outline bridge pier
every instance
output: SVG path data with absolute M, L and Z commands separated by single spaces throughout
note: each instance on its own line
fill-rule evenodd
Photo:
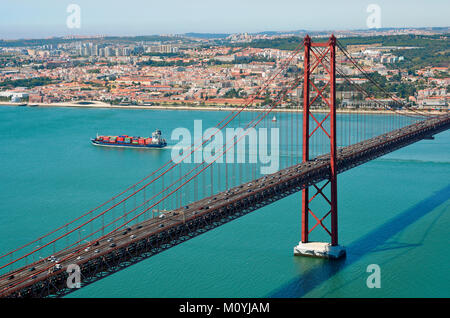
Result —
M 345 247 L 338 245 L 331 245 L 331 243 L 319 242 L 309 242 L 307 243 L 299 242 L 299 244 L 294 247 L 294 256 L 304 256 L 321 258 L 334 259 L 338 259 L 346 256 L 346 252 Z

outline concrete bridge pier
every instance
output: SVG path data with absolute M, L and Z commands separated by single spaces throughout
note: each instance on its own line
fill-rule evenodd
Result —
M 309 242 L 307 243 L 299 242 L 299 244 L 294 247 L 294 256 L 303 256 L 323 258 L 332 259 L 338 259 L 346 256 L 346 252 L 345 247 L 338 245 L 333 246 L 329 243 L 321 242 Z

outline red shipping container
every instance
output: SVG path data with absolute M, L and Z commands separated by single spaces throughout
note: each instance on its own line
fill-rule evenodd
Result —
M 143 139 L 139 139 L 138 142 L 140 145 L 144 145 L 145 144 L 145 140 Z

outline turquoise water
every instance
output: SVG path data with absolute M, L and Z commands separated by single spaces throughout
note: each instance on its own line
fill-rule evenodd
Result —
M 450 256 L 448 252 L 450 217 L 450 131 L 436 135 L 436 140 L 422 141 L 339 175 L 338 199 L 340 244 L 347 246 L 347 259 L 337 262 L 292 256 L 293 247 L 300 240 L 300 194 L 296 194 L 213 230 L 73 293 L 68 297 L 450 297 L 450 278 L 448 267 Z M 170 149 L 144 151 L 109 149 L 90 146 L 88 140 L 97 133 L 110 134 L 148 135 L 157 126 L 167 133 L 176 127 L 192 127 L 193 119 L 203 119 L 206 127 L 213 126 L 225 116 L 222 112 L 158 111 L 136 110 L 0 107 L 0 136 L 2 143 L 0 150 L 0 255 L 45 233 L 99 204 L 151 172 L 170 158 Z M 378 264 L 381 269 L 381 289 L 366 288 L 368 264 Z

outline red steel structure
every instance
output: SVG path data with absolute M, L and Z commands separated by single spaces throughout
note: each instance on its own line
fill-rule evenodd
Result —
M 308 34 L 304 39 L 304 76 L 303 109 L 303 151 L 302 158 L 303 162 L 309 161 L 310 143 L 311 137 L 321 129 L 328 138 L 330 143 L 330 173 L 328 181 L 320 187 L 315 184 L 313 186 L 316 192 L 311 198 L 309 195 L 309 187 L 305 187 L 302 191 L 302 243 L 307 243 L 309 240 L 309 234 L 319 225 L 331 236 L 331 244 L 334 246 L 338 245 L 337 210 L 337 198 L 336 139 L 336 85 L 335 68 L 336 46 L 336 39 L 333 34 L 327 42 L 312 42 Z M 329 203 L 330 209 L 320 220 L 310 208 L 311 201 L 320 195 Z M 321 100 L 330 107 L 327 115 L 320 121 L 310 112 L 310 108 L 313 103 L 316 103 Z M 319 88 L 311 79 L 311 74 L 315 71 L 320 64 L 328 75 L 328 82 L 323 86 Z M 331 214 L 331 231 L 322 222 Z M 309 215 L 312 215 L 316 221 L 316 224 L 310 228 L 309 225 Z M 311 117 L 318 124 L 310 133 L 310 122 Z M 329 199 L 324 192 L 324 188 L 329 184 L 331 188 Z M 328 118 L 330 123 L 328 132 L 323 125 Z M 313 88 L 316 95 L 311 99 L 311 87 Z M 325 96 L 325 91 L 329 86 L 328 97 Z

